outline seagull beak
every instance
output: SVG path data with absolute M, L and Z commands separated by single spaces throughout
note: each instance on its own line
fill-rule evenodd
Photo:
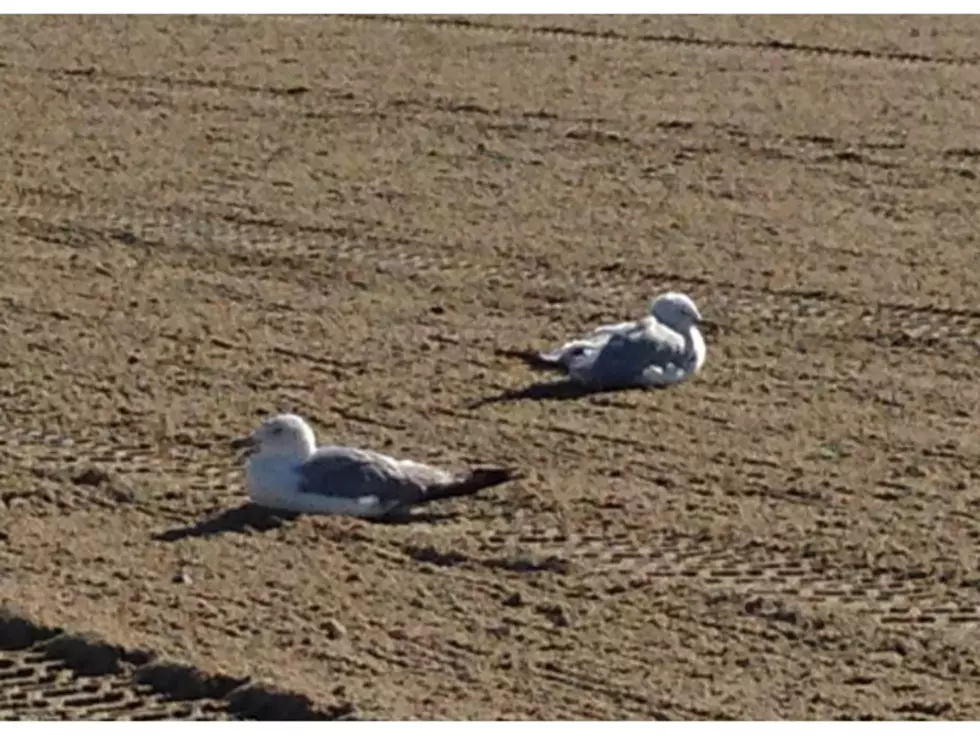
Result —
M 252 455 L 258 449 L 258 443 L 253 435 L 246 435 L 248 436 L 238 437 L 231 440 L 230 445 L 232 449 L 240 452 L 243 459 Z

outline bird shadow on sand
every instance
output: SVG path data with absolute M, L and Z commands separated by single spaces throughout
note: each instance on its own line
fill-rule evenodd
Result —
M 266 532 L 283 528 L 302 515 L 302 513 L 269 509 L 253 503 L 246 503 L 239 506 L 225 510 L 192 524 L 177 527 L 155 534 L 152 538 L 157 541 L 172 542 L 187 538 L 206 538 L 228 533 Z M 403 511 L 376 519 L 364 519 L 368 522 L 384 525 L 401 525 L 417 523 L 430 523 L 455 519 L 459 514 L 455 513 L 419 511 Z
M 559 380 L 536 383 L 521 389 L 508 390 L 492 396 L 478 398 L 466 403 L 465 408 L 474 409 L 493 404 L 515 402 L 527 400 L 536 401 L 563 401 L 580 399 L 586 397 L 614 393 L 637 392 L 644 390 L 638 387 L 614 388 L 600 388 L 587 386 L 568 380 Z
M 170 529 L 154 535 L 154 540 L 172 542 L 187 538 L 211 537 L 226 533 L 245 533 L 251 531 L 264 532 L 281 528 L 301 514 L 268 509 L 253 503 L 246 503 L 239 506 L 224 510 L 195 523 Z
M 405 525 L 419 523 L 435 523 L 441 521 L 457 520 L 462 514 L 449 512 L 419 511 L 414 511 L 397 513 L 374 519 L 364 519 L 369 522 L 381 525 Z

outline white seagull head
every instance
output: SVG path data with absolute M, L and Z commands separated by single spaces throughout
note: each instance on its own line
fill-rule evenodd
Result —
M 281 414 L 265 420 L 249 436 L 233 441 L 233 446 L 240 448 L 248 448 L 259 454 L 266 456 L 280 456 L 305 459 L 313 453 L 316 447 L 314 432 L 304 419 L 294 414 Z
M 671 328 L 680 331 L 685 331 L 702 323 L 702 317 L 693 300 L 685 294 L 677 292 L 668 292 L 659 296 L 652 301 L 650 307 L 650 314 L 662 323 Z

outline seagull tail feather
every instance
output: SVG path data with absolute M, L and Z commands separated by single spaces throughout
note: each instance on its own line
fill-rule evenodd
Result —
M 566 368 L 561 359 L 561 355 L 553 353 L 541 353 L 531 350 L 505 349 L 503 350 L 498 350 L 496 354 L 506 357 L 517 359 L 522 361 L 529 367 L 536 370 L 548 370 L 562 372 L 566 372 Z
M 484 468 L 475 468 L 447 483 L 430 486 L 418 503 L 424 503 L 458 497 L 471 496 L 485 489 L 517 479 L 521 476 L 514 468 L 486 467 Z

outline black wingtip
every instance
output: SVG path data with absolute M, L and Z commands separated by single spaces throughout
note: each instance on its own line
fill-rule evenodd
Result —
M 429 488 L 425 495 L 420 502 L 430 502 L 439 500 L 473 495 L 486 489 L 518 479 L 524 475 L 514 468 L 490 467 L 479 467 L 473 469 L 450 484 Z
M 464 480 L 465 483 L 472 485 L 478 485 L 480 490 L 515 480 L 520 478 L 520 473 L 514 468 L 484 467 L 486 468 L 475 468 L 471 470 Z
M 508 349 L 497 349 L 496 354 L 500 356 L 519 360 L 529 367 L 538 370 L 564 371 L 564 366 L 556 360 L 547 358 L 540 353 L 532 350 Z

